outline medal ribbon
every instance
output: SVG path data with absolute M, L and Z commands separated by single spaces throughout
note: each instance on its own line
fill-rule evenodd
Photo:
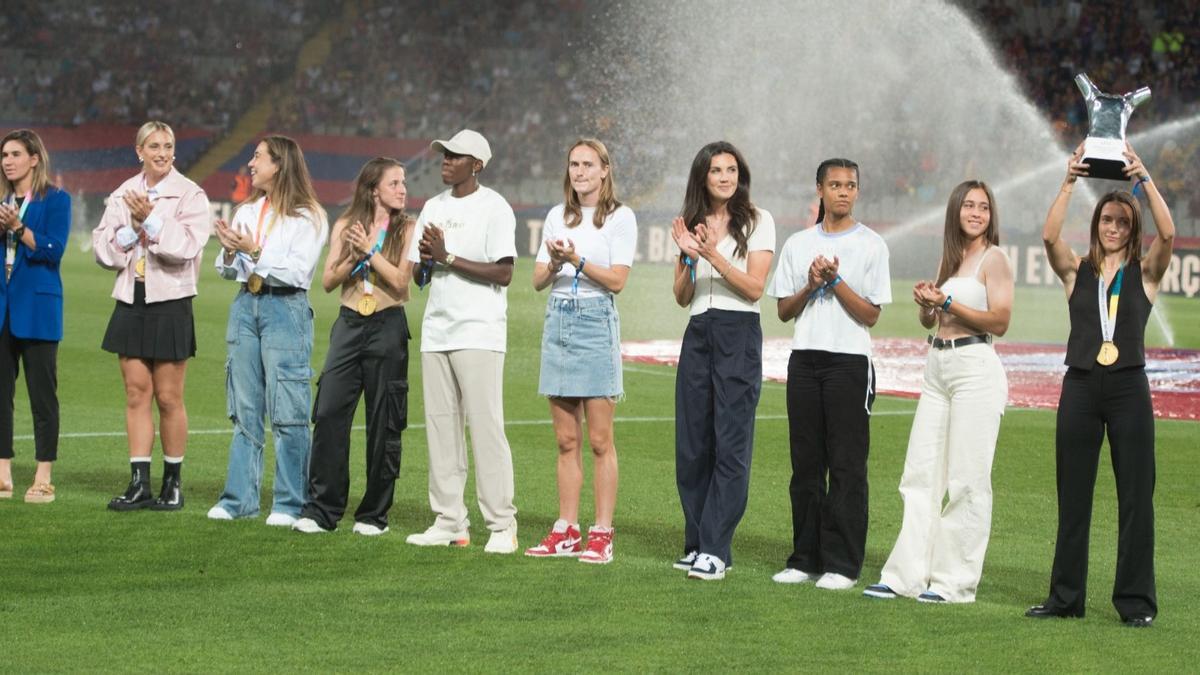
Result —
M 6 248 L 5 261 L 6 267 L 10 270 L 15 263 L 17 240 L 11 230 L 6 233 Z M 31 201 L 32 190 L 26 192 L 21 206 L 19 207 L 18 220 L 22 222 Z M 7 202 L 9 206 L 15 205 L 15 194 L 10 194 L 9 198 Z
M 265 240 L 275 225 L 277 218 L 273 217 L 271 222 L 268 226 L 266 232 L 263 231 L 263 224 L 266 213 L 270 205 L 269 197 L 264 197 L 264 202 L 258 218 L 256 234 L 255 235 L 255 243 L 257 247 L 262 248 Z
M 367 278 L 370 266 L 369 261 L 373 256 L 381 251 L 388 231 L 386 223 L 381 229 L 376 242 L 370 251 L 353 269 L 350 274 L 352 277 L 362 271 L 364 280 Z
M 136 247 L 134 259 L 139 260 L 146 258 L 144 248 L 146 239 L 146 235 L 144 229 L 139 232 Z M 152 205 L 158 198 L 158 193 L 156 188 L 149 187 L 144 173 L 143 172 L 141 183 L 144 192 Z
M 1112 287 L 1112 295 L 1106 303 L 1107 290 L 1102 272 L 1098 281 L 1098 302 L 1103 342 L 1112 342 L 1115 329 L 1115 321 L 1117 313 L 1125 266 L 1124 262 L 1120 267 L 1114 279 Z

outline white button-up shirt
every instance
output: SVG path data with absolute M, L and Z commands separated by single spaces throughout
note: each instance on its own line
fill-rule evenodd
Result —
M 216 268 L 223 278 L 245 283 L 252 274 L 258 274 L 270 285 L 309 288 L 323 248 L 328 239 L 328 227 L 324 212 L 313 213 L 307 209 L 301 209 L 298 216 L 279 215 L 272 207 L 267 207 L 265 197 L 240 207 L 235 213 L 231 225 L 235 231 L 256 235 L 261 210 L 268 208 L 263 220 L 264 241 L 259 242 L 262 250 L 257 264 L 247 254 L 239 252 L 228 266 L 222 253 L 217 256 Z

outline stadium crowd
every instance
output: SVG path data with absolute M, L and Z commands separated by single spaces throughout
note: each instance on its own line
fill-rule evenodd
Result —
M 38 125 L 133 124 L 152 118 L 167 119 L 178 128 L 200 127 L 218 134 L 228 131 L 270 83 L 292 79 L 294 95 L 276 100 L 269 127 L 283 132 L 380 137 L 431 138 L 444 131 L 447 118 L 487 132 L 505 169 L 492 180 L 547 186 L 561 160 L 558 144 L 528 143 L 529 138 L 569 138 L 579 134 L 579 110 L 584 109 L 586 132 L 609 137 L 604 111 L 587 109 L 588 73 L 575 54 L 587 39 L 588 19 L 598 7 L 579 0 L 520 0 L 464 5 L 420 3 L 405 8 L 374 0 L 359 2 L 355 18 L 331 35 L 332 51 L 324 61 L 297 73 L 296 58 L 305 40 L 342 9 L 338 4 L 309 0 L 212 0 L 200 20 L 185 3 L 160 3 L 149 10 L 132 0 L 83 5 L 64 0 L 12 0 L 0 16 L 0 33 L 9 36 L 0 53 L 11 66 L 0 73 L 0 87 L 13 95 L 0 101 L 0 120 Z M 960 0 L 993 41 L 1004 64 L 1019 76 L 1027 95 L 1048 117 L 1067 145 L 1085 134 L 1087 120 L 1079 92 L 1060 83 L 1084 67 L 1104 91 L 1125 92 L 1146 84 L 1153 89 L 1153 100 L 1136 113 L 1131 132 L 1200 113 L 1200 7 L 1186 0 L 1146 4 L 1132 8 L 1116 1 Z M 1200 194 L 1185 188 L 1200 178 L 1200 136 L 1192 134 L 1144 149 L 1170 179 L 1163 186 L 1169 200 L 1184 203 L 1180 217 L 1200 215 Z M 937 166 L 936 156 L 914 163 L 911 177 L 897 179 L 893 189 L 921 197 L 926 165 Z M 636 167 L 625 167 L 626 183 L 642 184 Z M 573 36 L 567 39 L 543 39 L 550 34 Z

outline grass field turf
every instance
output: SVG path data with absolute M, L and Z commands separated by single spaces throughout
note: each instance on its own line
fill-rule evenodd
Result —
M 790 550 L 789 474 L 784 386 L 765 383 L 760 406 L 749 507 L 734 542 L 735 568 L 722 583 L 690 582 L 668 565 L 680 553 L 682 524 L 673 474 L 673 369 L 627 365 L 616 433 L 622 471 L 614 564 L 598 568 L 569 561 L 483 555 L 487 533 L 471 498 L 473 544 L 468 550 L 415 548 L 402 539 L 432 522 L 426 498 L 426 453 L 421 396 L 413 395 L 391 534 L 374 540 L 350 535 L 347 520 L 335 534 L 308 537 L 249 521 L 216 524 L 203 517 L 222 487 L 230 432 L 224 413 L 224 325 L 234 286 L 215 277 L 208 252 L 196 309 L 199 356 L 191 362 L 186 394 L 193 432 L 183 475 L 188 506 L 180 513 L 110 514 L 103 506 L 128 481 L 120 379 L 115 357 L 98 349 L 111 308 L 111 276 L 74 248 L 65 261 L 67 333 L 59 354 L 63 438 L 55 478 L 60 498 L 50 506 L 25 505 L 18 499 L 32 478 L 31 422 L 23 392 L 16 402 L 16 500 L 0 502 L 0 671 L 467 670 L 762 670 L 1037 671 L 1194 671 L 1200 588 L 1195 568 L 1199 472 L 1195 423 L 1157 421 L 1157 560 L 1160 621 L 1148 632 L 1121 628 L 1108 600 L 1115 562 L 1115 496 L 1109 463 L 1103 461 L 1096 494 L 1088 617 L 1081 621 L 1024 620 L 1024 608 L 1045 598 L 1055 530 L 1052 411 L 1010 410 L 1002 426 L 993 475 L 995 503 L 991 544 L 977 603 L 964 606 L 928 606 L 909 601 L 872 601 L 860 596 L 862 586 L 874 582 L 899 528 L 901 503 L 896 490 L 915 401 L 880 397 L 872 423 L 871 523 L 863 578 L 855 592 L 837 593 L 771 583 Z M 535 394 L 543 299 L 529 288 L 530 262 L 521 260 L 510 295 L 506 397 L 522 546 L 535 544 L 556 517 L 553 438 L 546 403 Z M 667 267 L 637 266 L 619 302 L 625 340 L 680 336 L 687 316 L 670 301 Z M 1021 290 L 1009 340 L 1064 342 L 1065 306 L 1060 290 Z M 896 305 L 885 310 L 875 335 L 920 336 L 904 282 L 895 283 Z M 1167 299 L 1178 347 L 1200 347 L 1196 300 Z M 321 367 L 337 299 L 317 291 L 311 295 L 317 319 L 314 371 Z M 363 432 L 356 431 L 352 449 L 352 509 L 361 489 Z M 767 303 L 763 321 L 766 335 L 789 335 Z M 412 391 L 421 392 L 416 342 L 412 343 Z M 417 293 L 408 318 L 418 334 L 423 297 Z M 581 512 L 585 526 L 592 510 L 586 486 Z M 154 489 L 162 471 L 156 450 Z M 1162 344 L 1154 328 L 1147 342 Z

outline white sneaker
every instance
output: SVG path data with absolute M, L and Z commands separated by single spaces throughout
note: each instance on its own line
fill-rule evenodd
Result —
M 772 581 L 783 584 L 801 584 L 817 580 L 819 575 L 807 573 L 797 569 L 791 568 L 786 568 L 772 576 Z
M 515 522 L 506 529 L 492 532 L 484 549 L 485 553 L 510 554 L 514 552 L 518 549 L 517 531 L 517 526 Z
M 358 522 L 353 525 L 352 533 L 368 536 L 377 536 L 385 534 L 389 531 L 389 527 L 380 528 L 374 525 Z
M 406 539 L 406 543 L 419 546 L 467 546 L 470 542 L 469 532 L 465 529 L 458 531 L 448 531 L 435 525 L 422 532 L 409 535 Z
M 212 520 L 229 521 L 233 520 L 232 514 L 230 514 L 220 506 L 213 506 L 207 513 L 207 518 Z
M 314 519 L 308 518 L 301 518 L 296 520 L 290 527 L 295 531 L 307 534 L 327 533 L 331 531 L 320 526 Z M 281 514 L 272 514 L 275 515 L 283 515 Z
M 267 518 L 265 522 L 266 526 L 281 527 L 291 527 L 297 522 L 297 518 L 288 514 L 277 512 L 272 512 Z
M 721 580 L 725 577 L 726 570 L 726 566 L 723 561 L 715 556 L 701 552 L 697 557 L 695 562 L 688 572 L 687 577 L 691 579 L 696 579 L 708 581 Z
M 816 582 L 815 587 L 827 590 L 848 590 L 853 588 L 858 580 L 848 578 L 842 575 L 834 573 L 824 573 Z

